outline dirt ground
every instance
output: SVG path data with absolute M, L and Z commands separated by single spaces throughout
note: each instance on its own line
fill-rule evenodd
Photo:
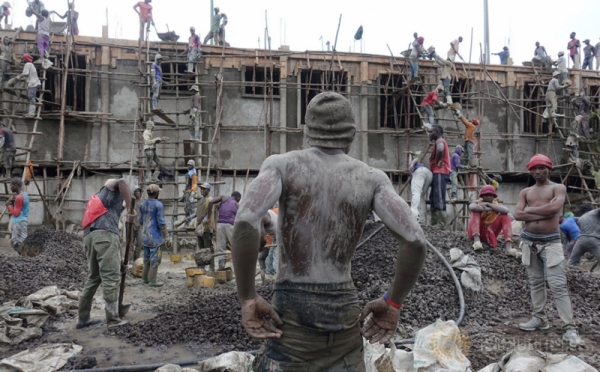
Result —
M 108 332 L 104 324 L 81 330 L 76 330 L 77 315 L 75 311 L 51 319 L 44 329 L 42 338 L 17 345 L 7 353 L 0 353 L 1 358 L 42 343 L 55 342 L 74 342 L 85 348 L 65 369 L 151 364 L 194 359 L 233 350 L 245 351 L 259 349 L 261 342 L 248 338 L 240 325 L 239 307 L 233 282 L 208 289 L 186 287 L 185 268 L 194 266 L 194 261 L 186 259 L 184 251 L 184 261 L 171 264 L 168 254 L 164 254 L 158 277 L 166 285 L 160 288 L 151 288 L 141 284 L 141 280 L 128 273 L 125 301 L 133 304 L 127 318 L 131 323 L 115 332 Z M 486 249 L 482 252 L 473 252 L 469 241 L 464 234 L 438 231 L 426 228 L 426 237 L 448 257 L 450 248 L 459 248 L 474 258 L 482 268 L 484 290 L 480 292 L 465 291 L 466 317 L 460 327 L 468 334 L 471 345 L 468 357 L 472 363 L 475 371 L 500 359 L 502 355 L 517 347 L 534 346 L 537 350 L 575 355 L 596 368 L 600 368 L 600 358 L 596 352 L 600 339 L 599 269 L 593 274 L 588 273 L 592 263 L 584 260 L 583 266 L 568 270 L 569 287 L 575 313 L 575 320 L 587 346 L 572 351 L 561 342 L 561 325 L 549 292 L 547 310 L 552 326 L 548 331 L 529 333 L 519 331 L 517 324 L 529 318 L 531 309 L 527 279 L 523 266 L 515 259 L 504 255 L 501 249 Z M 413 336 L 415 331 L 439 319 L 457 319 L 459 307 L 455 289 L 450 274 L 430 251 L 421 277 L 406 301 L 401 316 L 398 339 Z M 386 289 L 393 275 L 397 246 L 394 239 L 385 229 L 356 252 L 353 261 L 353 277 L 362 304 L 381 296 Z M 104 319 L 102 293 L 99 289 L 94 301 L 92 318 Z M 270 298 L 272 286 L 257 284 L 262 297 Z M 9 258 L 0 251 L 0 272 L 7 263 L 19 258 Z M 379 224 L 370 224 L 365 230 L 364 236 L 368 236 Z M 80 279 L 71 286 L 80 289 L 84 282 Z M 14 291 L 9 287 L 5 292 Z

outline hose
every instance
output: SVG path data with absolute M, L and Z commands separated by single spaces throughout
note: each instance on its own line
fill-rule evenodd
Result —
M 101 368 L 92 369 L 95 372 L 114 372 L 118 371 L 129 372 L 140 372 L 150 370 L 155 370 L 167 364 L 174 364 L 182 366 L 194 364 L 217 357 L 215 356 L 211 356 L 182 362 L 166 363 L 149 365 L 129 366 L 124 366 Z M 461 324 L 465 315 L 465 303 L 463 291 L 459 280 L 450 264 L 439 250 L 428 241 L 427 242 L 428 246 L 441 260 L 452 276 L 454 283 L 458 293 L 460 309 L 458 318 L 455 322 L 458 327 Z M 357 249 L 365 244 L 383 229 L 386 225 L 382 225 L 374 232 L 359 244 L 357 245 Z M 396 341 L 393 342 L 397 346 L 414 343 L 415 338 L 409 338 Z M 70 372 L 80 372 L 89 371 L 91 370 L 73 370 Z M 257 350 L 247 352 L 253 355 L 257 353 Z

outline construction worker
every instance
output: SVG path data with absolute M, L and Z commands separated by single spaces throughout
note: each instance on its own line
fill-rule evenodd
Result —
M 214 9 L 214 14 L 212 18 L 210 31 L 207 34 L 202 44 L 207 44 L 213 38 L 213 44 L 218 45 L 219 43 L 219 32 L 221 25 L 221 20 L 223 19 L 227 20 L 227 16 L 224 14 L 220 14 L 220 10 L 217 6 Z
M 223 21 L 220 26 L 218 34 L 218 45 L 223 45 L 227 47 L 231 46 L 230 45 L 226 40 L 226 32 L 225 27 L 227 26 L 228 22 L 227 16 L 223 14 Z
M 99 320 L 90 320 L 90 314 L 94 295 L 99 285 L 102 284 L 102 291 L 105 304 L 105 311 L 108 330 L 127 324 L 128 322 L 120 319 L 118 305 L 118 296 L 121 272 L 127 268 L 121 258 L 119 227 L 119 218 L 123 210 L 124 201 L 128 212 L 131 210 L 131 194 L 130 187 L 124 179 L 108 179 L 97 194 L 91 197 L 87 205 L 82 226 L 84 230 L 84 247 L 88 263 L 89 273 L 80 297 L 78 310 L 79 316 L 78 329 L 90 326 L 99 323 Z M 136 215 L 127 213 L 127 221 L 132 223 Z
M 500 59 L 501 65 L 507 65 L 508 59 L 510 56 L 509 48 L 507 46 L 503 46 L 503 51 L 498 53 L 490 53 L 493 55 L 498 55 Z
M 577 110 L 578 115 L 582 116 L 581 124 L 579 128 L 579 135 L 583 136 L 588 140 L 590 136 L 590 130 L 589 126 L 591 102 L 585 95 L 585 91 L 586 90 L 582 89 L 578 98 L 577 96 L 570 101 Z
M 11 13 L 10 10 L 11 6 L 9 2 L 5 1 L 0 7 L 0 28 L 2 27 L 1 24 L 2 20 L 4 20 L 4 28 L 8 28 L 8 18 Z
M 140 224 L 138 219 L 134 219 L 132 224 L 133 232 L 132 241 L 131 243 L 134 248 L 133 257 L 133 261 L 134 261 L 141 257 L 143 253 L 142 232 L 142 225 Z M 140 207 L 142 203 L 142 190 L 140 187 L 136 187 L 132 195 L 135 200 L 135 212 L 139 217 L 140 211 Z
M 275 271 L 272 264 L 270 268 L 267 265 L 267 260 L 272 248 L 267 246 L 277 241 L 277 222 L 278 214 L 269 209 L 261 221 L 261 235 L 262 233 L 261 241 L 265 243 L 259 252 L 258 257 L 258 261 L 261 272 L 263 281 L 264 279 L 264 274 L 274 275 Z
M 580 124 L 582 120 L 582 115 L 577 115 L 574 120 L 570 124 L 567 138 L 565 142 L 565 146 L 570 152 L 570 161 L 575 162 L 578 157 L 579 159 L 578 141 L 580 138 L 579 131 L 580 133 Z
M 134 5 L 133 9 L 139 16 L 140 27 L 139 40 L 145 41 L 144 34 L 144 24 L 146 27 L 146 34 L 149 34 L 150 30 L 150 25 L 154 25 L 153 17 L 152 12 L 152 5 L 150 4 L 153 0 L 143 0 L 145 1 L 140 1 Z
M 28 112 L 24 117 L 34 117 L 36 113 L 36 105 L 37 91 L 41 83 L 38 77 L 37 71 L 33 63 L 33 58 L 28 54 L 23 54 L 22 58 L 22 62 L 24 66 L 23 72 L 17 77 L 11 80 L 7 83 L 7 87 L 12 87 L 17 80 L 27 80 L 27 95 L 30 101 Z
M 192 74 L 195 70 L 194 66 L 201 56 L 201 50 L 200 37 L 195 33 L 196 29 L 192 26 L 190 29 L 191 37 L 190 35 L 188 44 L 186 48 L 188 60 L 188 65 L 186 73 L 187 72 Z
M 209 202 L 209 204 L 207 216 L 213 216 L 213 209 L 215 205 L 219 204 L 218 220 L 216 225 L 217 233 L 217 254 L 224 254 L 228 243 L 231 245 L 233 244 L 233 227 L 241 198 L 241 194 L 235 190 L 230 196 L 221 195 L 214 198 Z M 226 263 L 226 258 L 222 255 L 218 257 L 218 269 L 220 270 L 224 268 Z M 210 222 L 214 225 L 214 220 Z
M 200 186 L 201 197 L 197 200 L 196 221 L 196 230 L 198 245 L 198 249 L 207 248 L 212 248 L 213 246 L 212 239 L 213 241 L 213 226 L 210 224 L 214 223 L 214 214 L 209 216 L 208 212 L 209 210 L 209 204 L 213 198 L 209 195 L 211 190 L 211 185 L 205 181 Z
M 564 214 L 563 217 L 566 218 L 576 217 L 577 213 L 578 213 L 578 209 L 577 205 L 573 204 L 572 204 L 569 209 L 569 211 Z
M 419 160 L 417 156 L 411 163 L 408 170 L 411 177 L 411 211 L 413 215 L 423 227 L 426 223 L 426 204 L 427 192 L 431 185 L 433 178 L 432 172 L 423 164 L 419 163 Z
M 156 153 L 156 144 L 161 142 L 165 142 L 170 139 L 167 137 L 160 137 L 154 138 L 152 137 L 154 128 L 155 126 L 153 121 L 148 121 L 146 124 L 146 128 L 143 134 L 144 146 L 144 150 L 146 158 L 146 171 L 145 178 L 146 182 L 150 181 L 151 175 L 151 163 L 154 162 L 157 168 L 155 170 L 152 180 L 158 183 L 158 176 L 162 167 L 160 160 Z
M 434 125 L 435 116 L 433 106 L 436 105 L 445 105 L 439 102 L 438 97 L 439 93 L 441 93 L 444 89 L 443 85 L 438 85 L 435 90 L 432 90 L 422 102 L 421 105 L 426 112 L 428 116 L 428 121 L 429 125 Z
M 559 71 L 559 84 L 563 85 L 562 84 L 563 82 L 567 77 L 568 75 L 567 62 L 564 56 L 564 52 L 560 51 L 558 54 L 558 59 L 552 64 L 556 66 L 558 73 Z M 555 76 L 554 74 L 553 72 L 553 76 Z
M 579 218 L 576 219 L 576 224 L 580 231 L 579 235 L 568 260 L 568 265 L 579 265 L 581 257 L 586 253 L 591 253 L 600 263 L 600 245 L 598 241 L 600 230 L 600 209 L 594 209 L 590 204 L 583 204 L 579 211 Z
M 167 238 L 166 227 L 166 222 L 164 216 L 164 208 L 162 203 L 158 199 L 160 188 L 155 184 L 150 184 L 147 189 L 148 199 L 145 200 L 140 207 L 140 213 L 137 221 L 142 225 L 142 238 L 144 254 L 142 277 L 142 283 L 147 284 L 151 287 L 160 287 L 165 284 L 162 282 L 157 282 L 157 273 L 160 262 L 161 255 L 160 246 L 166 242 L 168 247 L 171 241 Z
M 446 221 L 446 186 L 448 182 L 451 171 L 449 149 L 447 144 L 443 136 L 443 129 L 439 124 L 434 124 L 429 131 L 429 139 L 435 142 L 430 155 L 430 168 L 433 174 L 432 186 L 430 195 L 431 211 L 431 225 L 444 229 Z
M 585 47 L 583 48 L 584 56 L 582 67 L 584 70 L 587 68 L 590 70 L 594 69 L 593 68 L 593 61 L 595 54 L 595 48 L 590 43 L 590 39 L 585 39 L 587 40 L 584 40 Z
M 409 80 L 412 80 L 413 78 L 418 77 L 418 72 L 419 68 L 418 66 L 419 62 L 419 58 L 420 58 L 424 51 L 423 44 L 424 38 L 420 36 L 412 43 L 412 47 L 411 52 L 409 56 L 409 65 L 410 69 Z
M 190 105 L 190 120 L 189 124 L 190 140 L 200 140 L 199 135 L 199 131 L 201 115 L 201 99 L 198 85 L 194 85 L 189 89 L 192 93 Z
M 16 152 L 16 146 L 15 142 L 14 135 L 11 130 L 5 127 L 3 122 L 0 121 L 0 150 L 1 156 L 0 163 L 4 168 L 4 178 L 10 178 L 12 174 L 12 168 Z
M 564 85 L 560 85 L 557 78 L 561 73 L 558 71 L 554 71 L 552 75 L 554 77 L 550 80 L 545 96 L 546 104 L 548 112 L 548 116 L 551 118 L 558 117 L 564 117 L 564 115 L 556 113 L 557 107 L 557 99 L 556 95 L 557 90 L 561 90 L 570 86 L 570 83 L 568 82 Z
M 450 88 L 451 78 L 451 71 L 453 64 L 451 61 L 442 59 L 436 53 L 436 61 L 440 67 L 440 78 L 442 85 L 444 89 L 444 94 L 446 99 L 446 103 L 451 105 L 453 103 L 452 100 Z
M 69 23 L 70 22 L 72 21 L 72 25 L 71 30 L 72 30 L 72 34 L 76 36 L 79 35 L 78 20 L 79 14 L 78 12 L 74 10 L 74 3 L 70 1 L 69 6 L 69 10 L 63 15 L 61 15 L 55 11 L 50 12 L 55 14 L 62 19 L 67 19 Z M 71 15 L 72 13 L 72 17 L 71 19 Z
M 577 223 L 578 217 L 573 216 L 567 217 L 562 216 L 559 221 L 559 226 L 560 230 L 565 237 L 565 241 L 563 245 L 565 256 L 568 260 L 572 253 L 574 247 L 579 237 L 581 231 Z
M 459 53 L 459 46 L 460 44 L 463 40 L 462 36 L 459 36 L 458 39 L 453 40 L 450 44 L 451 47 L 448 52 L 447 55 L 448 60 L 452 61 L 453 62 L 455 61 L 456 57 Z
M 576 347 L 583 344 L 573 320 L 573 312 L 568 290 L 564 254 L 561 242 L 558 223 L 566 199 L 566 186 L 555 183 L 547 179 L 554 165 L 549 158 L 542 154 L 536 154 L 529 161 L 527 168 L 536 183 L 520 192 L 514 215 L 516 220 L 524 221 L 524 227 L 521 237 L 522 260 L 528 274 L 533 308 L 533 316 L 528 322 L 519 324 L 519 328 L 525 331 L 544 330 L 550 327 L 545 313 L 546 299 L 546 280 L 551 290 L 559 316 L 563 322 L 564 333 L 562 339 L 569 343 L 570 347 Z
M 191 159 L 187 161 L 187 167 L 188 171 L 185 176 L 186 184 L 185 189 L 183 192 L 184 212 L 189 221 L 191 221 L 190 217 L 194 214 L 196 207 L 194 198 L 196 193 L 197 187 L 198 177 L 197 172 L 195 166 L 195 161 Z
M 160 92 L 163 82 L 163 76 L 161 64 L 162 62 L 162 55 L 158 53 L 155 56 L 155 60 L 151 66 L 152 90 L 152 110 L 158 110 L 158 104 L 159 100 Z
M 27 237 L 28 219 L 30 204 L 28 193 L 22 190 L 23 186 L 22 182 L 20 178 L 13 178 L 10 182 L 10 190 L 15 194 L 8 199 L 5 204 L 6 207 L 11 216 L 12 227 L 11 236 L 11 246 L 17 253 L 21 254 L 23 243 Z
M 239 300 L 241 304 L 242 324 L 249 336 L 267 340 L 256 356 L 252 369 L 256 371 L 277 370 L 287 371 L 296 365 L 307 371 L 365 371 L 362 334 L 371 343 L 390 341 L 395 334 L 402 303 L 416 282 L 422 268 L 426 252 L 426 244 L 422 230 L 384 173 L 346 155 L 356 132 L 355 117 L 349 102 L 344 96 L 333 92 L 323 92 L 312 99 L 307 108 L 305 134 L 311 148 L 268 157 L 263 163 L 258 177 L 251 183 L 239 210 L 234 229 L 233 258 Z M 382 298 L 369 302 L 361 315 L 358 296 L 351 277 L 351 260 L 371 208 L 397 238 L 399 248 L 394 280 Z M 260 243 L 260 221 L 277 200 L 282 200 L 279 222 L 280 269 L 275 282 L 271 305 L 256 292 L 254 279 Z M 361 330 L 359 323 L 371 314 Z
M 536 47 L 534 51 L 534 56 L 532 60 L 536 65 L 540 65 L 544 68 L 550 68 L 552 64 L 552 60 L 548 56 L 547 52 L 544 46 L 541 46 L 539 42 L 536 42 L 535 45 Z
M 39 0 L 34 0 L 30 2 L 28 0 L 28 7 L 26 10 L 26 16 L 28 17 L 32 17 L 30 16 L 34 15 L 34 11 L 41 14 L 42 11 L 45 10 L 45 6 L 43 2 Z M 38 21 L 36 18 L 36 22 L 35 29 L 38 30 Z
M 573 32 L 570 35 L 570 41 L 568 42 L 567 49 L 569 49 L 571 59 L 573 63 L 573 68 L 578 69 L 579 69 L 579 61 L 574 57 L 579 55 L 579 49 L 581 45 L 579 40 L 575 38 L 576 34 L 577 33 Z
M 2 36 L 2 42 L 0 46 L 0 89 L 2 89 L 5 83 L 8 82 L 12 66 L 15 62 L 16 57 L 12 45 L 12 40 L 7 36 Z
M 478 164 L 475 159 L 474 144 L 474 136 L 476 128 L 479 124 L 479 120 L 475 118 L 471 121 L 467 120 L 462 114 L 461 116 L 460 110 L 455 110 L 455 114 L 459 116 L 460 121 L 462 122 L 466 129 L 464 136 L 464 145 L 465 151 L 469 160 L 469 166 L 477 166 Z
M 498 196 L 493 186 L 486 185 L 481 188 L 479 195 L 479 199 L 469 205 L 470 217 L 468 228 L 468 237 L 474 241 L 473 248 L 475 251 L 483 249 L 482 241 L 494 248 L 498 245 L 497 238 L 501 232 L 505 235 L 505 253 L 509 256 L 519 258 L 521 253 L 512 247 L 512 222 L 509 216 L 509 210 L 496 199 Z
M 596 60 L 596 70 L 600 69 L 600 42 L 597 42 L 594 47 Z
M 32 10 L 33 14 L 37 16 L 38 27 L 37 28 L 37 43 L 40 61 L 49 58 L 50 36 L 50 23 L 49 12 L 45 9 L 39 12 L 33 9 Z
M 451 165 L 451 172 L 449 177 L 451 184 L 451 199 L 453 202 L 457 200 L 458 176 L 459 170 L 464 167 L 460 163 L 460 158 L 464 150 L 462 146 L 458 145 L 455 148 L 454 152 L 451 157 L 450 161 Z

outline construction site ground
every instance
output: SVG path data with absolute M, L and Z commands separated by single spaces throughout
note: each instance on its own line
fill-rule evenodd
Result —
M 235 293 L 235 280 L 226 284 L 217 284 L 214 289 L 186 287 L 185 268 L 195 265 L 184 253 L 184 260 L 178 263 L 170 262 L 168 252 L 164 254 L 157 279 L 166 283 L 161 289 L 142 285 L 140 279 L 128 274 L 125 301 L 133 304 L 127 316 L 130 324 L 110 333 L 104 324 L 76 331 L 77 311 L 50 318 L 41 338 L 24 342 L 1 354 L 2 358 L 43 343 L 73 342 L 84 347 L 83 352 L 67 364 L 64 369 L 72 369 L 164 363 L 194 359 L 233 350 L 246 351 L 258 349 L 262 342 L 248 338 L 240 324 L 239 306 Z M 539 350 L 555 353 L 568 353 L 578 357 L 596 368 L 600 368 L 600 357 L 595 353 L 600 342 L 599 276 L 588 272 L 592 262 L 585 261 L 581 267 L 569 268 L 568 277 L 576 323 L 587 346 L 572 351 L 561 340 L 561 324 L 549 293 L 547 312 L 552 326 L 549 330 L 531 333 L 520 331 L 516 324 L 529 319 L 531 306 L 525 269 L 516 259 L 505 256 L 502 249 L 486 249 L 481 252 L 473 252 L 470 242 L 464 233 L 454 233 L 426 228 L 426 238 L 449 258 L 450 248 L 460 248 L 481 266 L 484 289 L 481 293 L 465 290 L 466 316 L 461 328 L 469 335 L 470 347 L 468 357 L 476 370 L 500 359 L 502 355 L 518 347 L 532 346 Z M 48 230 L 38 231 L 30 235 L 30 244 L 40 244 L 41 255 L 33 258 L 17 257 L 8 248 L 0 248 L 0 303 L 15 299 L 49 285 L 81 290 L 87 271 L 81 238 Z M 397 335 L 398 339 L 412 337 L 415 331 L 439 319 L 456 319 L 459 312 L 459 301 L 451 276 L 436 256 L 429 251 L 425 267 L 417 284 L 405 302 Z M 354 254 L 352 272 L 361 303 L 380 297 L 387 288 L 394 271 L 397 247 L 395 239 L 384 229 Z M 103 319 L 104 314 L 101 288 L 95 296 L 92 317 Z M 272 285 L 258 285 L 259 294 L 270 299 Z M 364 236 L 368 236 L 380 225 L 373 223 L 366 226 Z

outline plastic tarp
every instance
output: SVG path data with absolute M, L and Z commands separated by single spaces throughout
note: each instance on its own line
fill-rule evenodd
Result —
M 481 269 L 475 260 L 468 255 L 465 255 L 463 251 L 457 248 L 453 248 L 450 250 L 451 264 L 452 267 L 462 271 L 461 278 L 461 284 L 466 288 L 475 291 L 481 291 L 483 287 L 481 276 Z
M 470 344 L 467 335 L 459 329 L 453 320 L 447 321 L 439 320 L 425 328 L 418 331 L 416 335 L 413 353 L 414 357 L 414 372 L 453 371 L 467 372 L 471 365 L 470 361 L 465 357 Z
M 5 351 L 9 350 L 11 346 L 28 339 L 41 337 L 43 332 L 41 328 L 46 322 L 51 314 L 60 314 L 64 313 L 70 309 L 75 309 L 79 306 L 77 300 L 80 295 L 80 291 L 61 291 L 55 286 L 48 286 L 28 296 L 23 297 L 15 302 L 7 302 L 0 306 L 0 350 Z
M 248 353 L 232 351 L 218 356 L 218 357 L 203 361 L 198 363 L 199 371 L 204 372 L 245 372 L 250 370 L 255 357 Z
M 551 354 L 545 353 L 531 349 L 526 350 L 515 350 L 503 356 L 499 362 L 491 364 L 477 372 L 529 372 L 533 371 L 550 372 L 598 372 L 598 370 L 572 355 L 564 354 Z
M 32 350 L 26 350 L 10 357 L 0 361 L 0 371 L 5 372 L 51 372 L 59 370 L 66 364 L 68 359 L 81 352 L 82 347 L 78 345 L 65 343 L 59 344 L 44 344 Z

